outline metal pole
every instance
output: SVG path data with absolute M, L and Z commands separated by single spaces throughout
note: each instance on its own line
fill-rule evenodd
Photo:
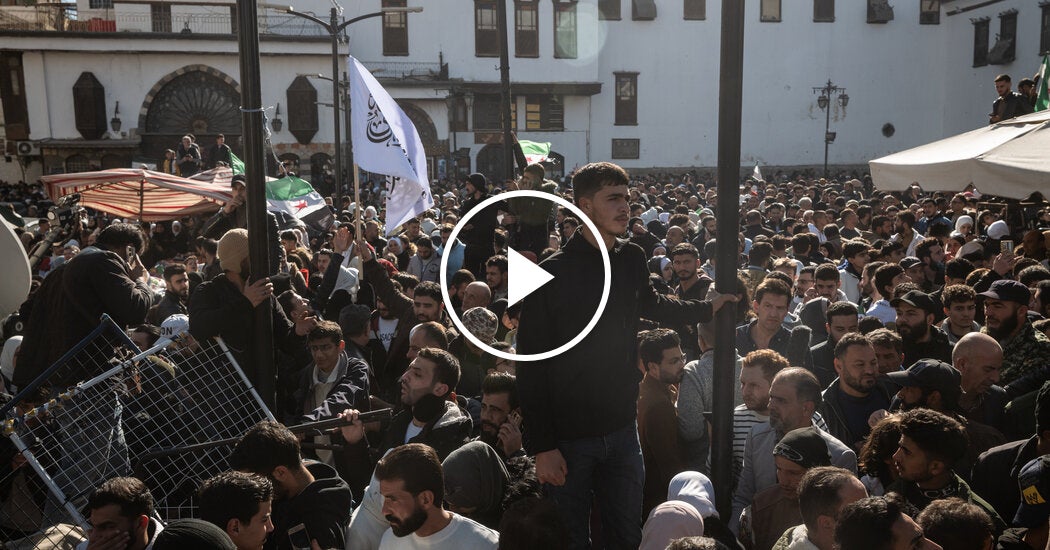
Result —
M 509 68 L 508 33 L 508 20 L 506 0 L 497 0 L 497 21 L 500 38 L 500 68 L 501 90 L 501 116 L 502 120 L 504 179 L 511 180 L 515 177 L 511 121 L 511 94 Z
M 739 215 L 737 206 L 739 194 L 743 76 L 744 0 L 722 0 L 722 13 L 718 130 L 717 235 L 716 290 L 721 293 L 736 293 L 737 282 Z M 717 312 L 714 381 L 714 412 L 712 426 L 712 474 L 720 516 L 728 519 L 732 508 L 733 464 L 732 452 L 734 375 L 735 371 L 735 307 L 723 307 Z
M 824 160 L 824 179 L 828 178 L 828 156 L 830 143 L 828 139 L 828 134 L 830 127 L 830 112 L 832 105 L 832 96 L 831 98 L 832 85 L 830 79 L 825 88 L 825 94 L 829 100 L 825 110 L 826 112 L 826 124 L 824 138 L 825 145 Z
M 337 211 L 342 211 L 342 183 L 343 179 L 341 141 L 340 137 L 341 129 L 341 123 L 339 101 L 339 66 L 338 35 L 340 31 L 337 8 L 333 6 L 330 11 L 330 25 L 327 29 L 331 37 L 332 59 L 332 67 L 333 113 L 334 144 L 335 166 L 335 189 L 333 202 Z
M 353 173 L 350 178 L 353 182 L 357 176 L 357 168 L 353 153 L 353 148 L 351 118 L 351 106 L 349 94 L 350 88 L 349 78 L 345 70 L 343 73 L 342 88 L 341 92 L 343 101 L 342 103 L 344 111 L 345 121 L 345 131 L 344 148 L 347 160 L 347 165 L 352 167 Z M 359 202 L 359 196 L 355 195 L 355 202 Z
M 260 61 L 256 2 L 252 0 L 237 0 L 238 19 L 238 34 L 242 95 L 241 102 L 247 199 L 247 227 L 249 234 L 250 279 L 255 280 L 269 276 L 268 224 L 265 193 L 264 134 L 260 76 Z M 276 402 L 276 379 L 271 304 L 269 300 L 254 309 L 253 355 L 255 362 L 252 381 L 265 403 L 272 409 Z

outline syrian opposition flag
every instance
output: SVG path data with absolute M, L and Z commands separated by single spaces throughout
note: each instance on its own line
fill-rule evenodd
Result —
M 231 168 L 234 175 L 241 174 L 245 174 L 245 163 L 230 150 L 231 164 Z
M 518 140 L 520 146 L 528 164 L 540 163 L 549 160 L 549 156 L 551 149 L 551 142 L 543 143 L 524 140 Z
M 286 177 L 266 182 L 267 211 L 276 212 L 283 212 L 301 221 L 308 227 L 321 232 L 326 231 L 332 226 L 334 219 L 333 215 L 320 194 L 307 182 L 295 176 Z
M 1038 73 L 1038 95 L 1034 110 L 1039 111 L 1046 110 L 1050 105 L 1050 90 L 1048 90 L 1048 84 L 1047 80 L 1050 75 L 1050 55 L 1045 55 Z
M 351 121 L 354 159 L 359 167 L 367 171 L 388 176 L 390 184 L 386 201 L 386 225 L 388 236 L 406 221 L 434 206 L 427 175 L 426 155 L 417 131 L 410 119 L 364 66 L 352 56 L 348 56 L 348 73 L 350 77 Z

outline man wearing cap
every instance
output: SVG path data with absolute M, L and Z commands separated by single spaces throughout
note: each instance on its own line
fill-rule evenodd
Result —
M 858 333 L 851 333 L 843 336 L 835 345 L 833 363 L 837 378 L 823 391 L 820 411 L 829 425 L 829 432 L 840 440 L 856 449 L 860 448 L 870 432 L 869 418 L 877 411 L 889 409 L 891 401 L 888 393 L 884 386 L 878 383 L 877 378 L 879 372 L 877 359 L 873 345 L 867 337 Z
M 954 347 L 952 366 L 960 372 L 962 393 L 959 399 L 959 410 L 968 419 L 983 423 L 1001 431 L 1006 431 L 1003 422 L 1003 412 L 1009 400 L 1004 389 L 998 385 L 1003 358 L 1003 349 L 994 338 L 980 332 L 971 332 L 962 337 Z
M 937 310 L 937 305 L 931 296 L 918 290 L 912 290 L 890 302 L 896 311 L 896 329 L 902 338 L 905 356 L 904 365 L 910 365 L 922 358 L 932 358 L 947 362 L 951 361 L 952 346 L 948 342 L 947 335 L 933 325 Z
M 748 548 L 770 549 L 785 530 L 802 522 L 799 505 L 798 490 L 799 483 L 808 470 L 812 468 L 831 465 L 827 444 L 816 428 L 811 426 L 790 431 L 773 448 L 773 457 L 776 467 L 777 485 L 764 489 L 756 494 L 751 504 L 742 511 L 740 522 L 740 537 Z
M 988 290 L 978 294 L 984 297 L 985 326 L 983 331 L 1001 343 L 1004 356 L 1000 377 L 1007 394 L 1012 398 L 1037 390 L 1050 376 L 1050 338 L 1035 329 L 1027 318 L 1028 306 L 1031 301 L 1031 291 L 1021 283 L 1010 279 L 1002 279 L 994 282 Z
M 821 401 L 819 382 L 813 374 L 804 368 L 791 367 L 776 373 L 769 389 L 769 421 L 753 427 L 745 442 L 743 466 L 733 498 L 733 515 L 730 519 L 731 528 L 737 527 L 740 513 L 752 500 L 756 493 L 777 483 L 777 467 L 771 456 L 776 444 L 786 433 L 796 429 L 814 426 L 813 419 Z M 831 455 L 831 463 L 855 472 L 857 468 L 856 453 L 838 439 L 823 430 L 816 431 L 823 438 Z
M 967 437 L 967 449 L 960 461 L 952 465 L 967 478 L 980 453 L 1006 442 L 1006 438 L 997 430 L 985 424 L 968 419 L 959 412 L 959 397 L 962 391 L 960 386 L 961 374 L 948 363 L 924 358 L 914 364 L 907 370 L 894 372 L 887 375 L 890 381 L 900 387 L 896 401 L 901 410 L 907 411 L 922 408 L 933 410 L 948 416 L 961 424 Z
M 922 261 L 918 258 L 914 256 L 907 256 L 898 263 L 905 271 L 905 273 L 912 282 L 918 285 L 922 288 L 926 287 L 928 282 Z
M 997 550 L 1045 550 L 1050 532 L 1050 503 L 1045 499 L 1050 498 L 1050 456 L 1045 455 L 1033 459 L 1025 464 L 1018 476 L 1015 494 L 1020 493 L 1020 500 L 1012 522 L 1015 527 L 1007 529 L 999 538 Z
M 218 255 L 223 274 L 198 286 L 189 302 L 190 332 L 199 342 L 221 335 L 240 365 L 253 365 L 256 353 L 273 351 L 256 349 L 252 344 L 255 308 L 261 305 L 272 310 L 274 345 L 293 354 L 306 345 L 306 337 L 316 324 L 316 317 L 309 316 L 290 321 L 278 302 L 272 299 L 273 284 L 268 277 L 252 277 L 249 270 L 248 257 L 248 233 L 246 229 L 233 229 L 223 236 L 218 245 Z
M 899 477 L 886 491 L 899 494 L 910 504 L 921 510 L 933 500 L 956 497 L 981 507 L 992 519 L 998 533 L 1007 526 L 991 505 L 971 490 L 969 486 L 953 469 L 966 452 L 967 440 L 962 424 L 946 415 L 929 409 L 919 408 L 902 413 L 900 420 L 901 436 L 898 449 L 892 457 Z
M 497 203 L 475 213 L 462 228 L 458 237 L 466 246 L 464 254 L 463 267 L 473 273 L 476 278 L 482 278 L 485 272 L 484 262 L 492 255 L 492 234 L 499 225 L 497 218 L 500 208 Z M 475 173 L 468 176 L 464 184 L 468 197 L 463 203 L 458 213 L 459 218 L 463 219 L 481 203 L 489 198 L 487 178 L 482 174 Z M 505 206 L 501 209 L 506 210 Z

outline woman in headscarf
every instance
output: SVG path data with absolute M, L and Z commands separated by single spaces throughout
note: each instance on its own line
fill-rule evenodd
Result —
M 442 463 L 445 489 L 445 499 L 451 511 L 494 529 L 498 527 L 502 514 L 502 505 L 505 489 L 510 479 L 509 474 L 503 462 L 492 447 L 482 441 L 473 441 L 452 452 Z
M 955 226 L 955 231 L 957 232 L 965 238 L 971 235 L 973 231 L 974 222 L 972 217 L 968 215 L 961 215 L 956 219 Z
M 665 256 L 660 255 L 652 257 L 648 262 L 648 266 L 650 273 L 650 279 L 654 287 L 659 294 L 666 295 L 671 293 L 671 286 L 674 276 L 671 260 Z
M 399 271 L 406 271 L 411 258 L 415 253 L 415 247 L 410 242 L 406 242 L 398 237 L 391 237 L 388 241 L 386 249 L 386 253 L 393 256 L 397 262 L 392 261 Z
M 693 471 L 688 471 L 677 474 L 669 483 L 668 494 L 668 501 L 682 502 L 691 505 L 697 512 L 702 519 L 702 535 L 715 539 L 734 550 L 743 548 L 729 529 L 726 523 L 721 520 L 715 506 L 713 485 L 709 478 L 703 474 Z

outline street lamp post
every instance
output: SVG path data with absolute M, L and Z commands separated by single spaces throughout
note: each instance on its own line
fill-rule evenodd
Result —
M 379 11 L 359 16 L 340 22 L 339 17 L 341 9 L 335 6 L 330 9 L 330 17 L 328 23 L 311 14 L 297 11 L 292 6 L 282 6 L 264 5 L 270 8 L 315 22 L 323 28 L 329 35 L 331 39 L 332 61 L 332 86 L 333 98 L 339 97 L 339 89 L 340 83 L 336 77 L 340 74 L 339 65 L 338 37 L 346 27 L 361 20 L 382 16 L 388 13 L 418 13 L 423 11 L 423 7 L 388 7 Z M 335 191 L 333 202 L 337 209 L 341 208 L 342 185 L 341 122 L 339 110 L 337 106 L 333 111 L 335 171 Z M 338 105 L 337 100 L 333 99 L 334 104 Z
M 829 145 L 836 139 L 836 132 L 830 132 L 830 119 L 831 103 L 833 95 L 839 95 L 837 100 L 842 109 L 848 105 L 849 97 L 845 88 L 834 85 L 830 78 L 825 85 L 821 87 L 813 87 L 813 93 L 821 93 L 816 102 L 820 109 L 826 113 L 826 121 L 824 137 L 825 148 L 823 172 L 826 179 L 829 175 L 828 166 Z

